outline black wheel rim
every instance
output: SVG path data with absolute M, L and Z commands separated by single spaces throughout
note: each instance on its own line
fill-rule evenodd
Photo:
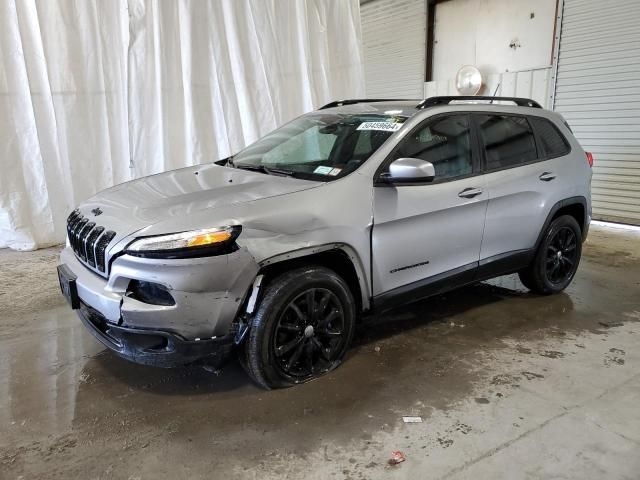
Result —
M 344 348 L 345 328 L 344 310 L 338 297 L 332 291 L 322 288 L 313 288 L 305 291 L 294 298 L 284 309 L 278 320 L 273 337 L 272 346 L 276 364 L 281 371 L 290 376 L 300 379 L 307 378 L 327 371 L 335 361 Z
M 573 274 L 575 270 L 577 259 L 577 237 L 574 231 L 568 227 L 561 227 L 554 235 L 548 245 L 547 250 L 545 267 L 547 279 L 554 284 L 561 284 L 568 280 Z

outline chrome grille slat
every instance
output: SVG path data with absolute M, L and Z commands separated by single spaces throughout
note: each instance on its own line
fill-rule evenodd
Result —
M 89 265 L 95 268 L 96 267 L 95 260 L 95 246 L 98 239 L 104 230 L 104 227 L 98 226 L 93 229 L 91 233 L 88 235 L 86 245 L 87 257 L 87 261 Z
M 73 230 L 77 224 L 81 219 L 81 217 L 74 217 L 68 224 L 68 234 L 71 235 L 73 231 Z
M 108 274 L 108 265 L 106 265 L 106 250 L 110 243 L 117 234 L 112 231 L 105 231 L 105 227 L 99 225 L 85 217 L 76 208 L 67 218 L 67 232 L 70 246 L 74 251 L 79 260 L 104 275 Z
M 72 232 L 76 225 L 82 218 L 78 211 L 74 211 L 69 217 L 67 223 L 67 230 L 69 238 L 71 239 Z
M 112 231 L 106 231 L 101 237 L 96 246 L 96 264 L 98 269 L 102 272 L 106 272 L 106 267 L 105 263 L 106 257 L 106 249 L 111 240 L 115 237 L 116 233 Z
M 80 249 L 81 257 L 87 262 L 87 240 L 91 232 L 95 226 L 95 222 L 88 222 L 82 230 L 80 234 Z
M 87 221 L 81 216 L 79 216 L 76 221 L 72 223 L 70 235 L 70 240 L 75 251 L 76 235 L 77 231 L 81 228 L 82 222 L 83 220 Z
M 72 242 L 74 249 L 75 252 L 79 254 L 80 233 L 84 227 L 88 222 L 88 218 L 82 218 L 76 225 L 73 231 L 73 238 Z

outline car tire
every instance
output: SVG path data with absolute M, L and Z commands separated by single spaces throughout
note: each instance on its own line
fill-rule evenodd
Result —
M 581 256 L 582 240 L 582 232 L 575 218 L 569 215 L 563 215 L 553 220 L 547 228 L 537 250 L 533 262 L 526 268 L 519 272 L 520 279 L 524 286 L 536 293 L 546 295 L 562 292 L 571 282 L 577 270 Z
M 287 387 L 314 379 L 336 368 L 342 361 L 351 342 L 355 327 L 356 311 L 353 297 L 348 286 L 342 278 L 332 270 L 319 266 L 311 266 L 292 270 L 280 275 L 269 282 L 262 293 L 262 298 L 252 319 L 250 329 L 242 346 L 241 363 L 251 378 L 260 386 L 266 389 Z

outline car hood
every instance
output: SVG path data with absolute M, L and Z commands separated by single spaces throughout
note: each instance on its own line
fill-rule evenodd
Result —
M 183 218 L 211 209 L 283 195 L 319 186 L 324 183 L 218 166 L 214 164 L 209 164 L 175 170 L 138 179 L 115 186 L 99 193 L 80 206 L 81 212 L 95 223 L 116 232 L 115 242 L 157 222 L 169 223 L 172 218 Z

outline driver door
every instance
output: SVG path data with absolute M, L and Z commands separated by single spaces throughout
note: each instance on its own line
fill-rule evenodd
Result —
M 429 118 L 403 139 L 392 153 L 382 171 L 387 171 L 389 162 L 406 157 L 425 159 L 434 165 L 435 175 L 433 182 L 420 185 L 391 185 L 374 187 L 373 200 L 374 225 L 372 231 L 372 275 L 374 299 L 381 304 L 393 299 L 392 303 L 403 302 L 426 296 L 473 279 L 478 265 L 488 198 L 484 177 L 480 173 L 477 145 L 469 114 L 445 114 Z

